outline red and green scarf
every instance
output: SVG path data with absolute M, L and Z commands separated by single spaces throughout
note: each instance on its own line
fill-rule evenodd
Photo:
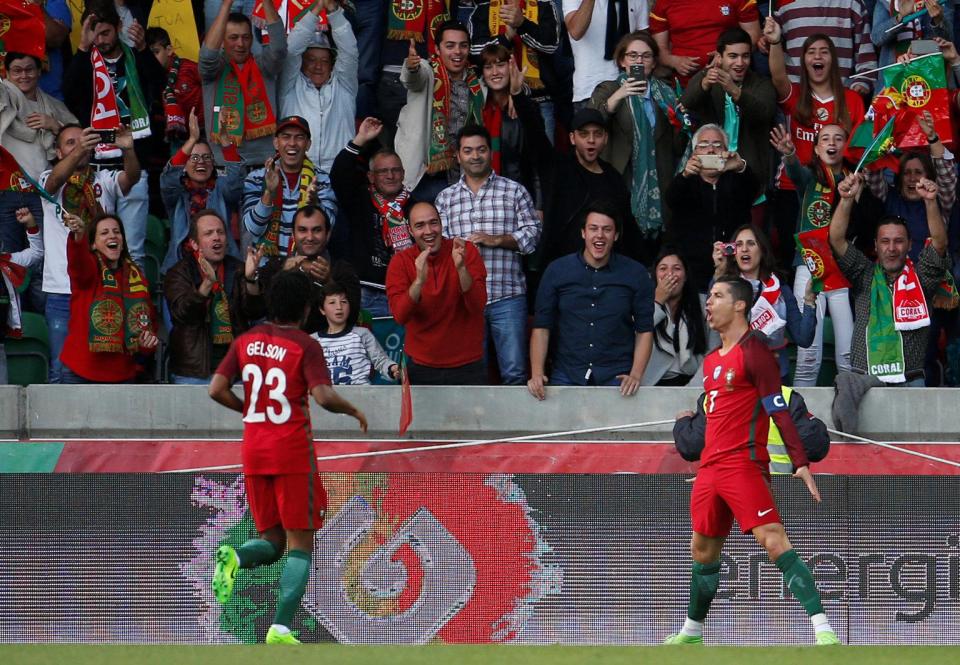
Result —
M 208 207 L 207 203 L 210 194 L 216 186 L 216 172 L 214 169 L 214 174 L 204 183 L 197 183 L 193 181 L 185 175 L 181 178 L 181 182 L 189 198 L 189 202 L 188 219 L 192 219 L 198 212 Z
M 286 174 L 281 172 L 281 184 L 278 188 L 274 202 L 270 221 L 262 238 L 256 244 L 262 247 L 266 256 L 278 256 L 282 253 L 279 244 L 280 232 L 283 220 L 284 203 L 283 196 L 286 184 Z M 298 198 L 297 209 L 312 202 L 310 194 L 310 186 L 315 178 L 315 168 L 311 160 L 305 157 L 298 179 Z M 285 254 L 289 255 L 292 250 L 293 237 L 291 233 L 290 244 L 285 250 Z
M 182 60 L 174 53 L 167 75 L 166 85 L 163 92 L 164 108 L 166 124 L 165 133 L 166 140 L 181 140 L 187 137 L 188 133 L 185 114 L 177 101 L 175 91 Z
M 95 186 L 95 175 L 90 166 L 71 174 L 62 189 L 62 207 L 68 212 L 75 215 L 88 222 L 103 212 L 96 195 Z
M 437 55 L 432 55 L 429 60 L 434 76 L 433 98 L 431 103 L 430 138 L 427 172 L 433 174 L 446 171 L 455 163 L 454 148 L 447 131 L 450 99 L 450 82 L 448 74 Z M 483 93 L 480 81 L 471 68 L 467 68 L 465 75 L 469 95 L 466 124 L 483 124 Z
M 211 327 L 211 337 L 213 344 L 221 345 L 230 344 L 234 338 L 227 295 L 224 283 L 225 268 L 222 262 L 215 270 L 216 279 L 211 290 L 211 298 L 208 309 Z M 199 265 L 200 253 L 195 251 L 194 256 Z
M 156 327 L 148 286 L 136 264 L 128 258 L 122 258 L 119 270 L 111 270 L 98 252 L 94 252 L 100 274 L 100 282 L 89 311 L 88 349 L 94 353 L 123 353 L 134 354 L 139 351 L 139 337 L 144 330 L 153 331 Z M 122 288 L 117 279 L 117 273 L 122 273 Z
M 389 7 L 387 21 L 387 38 L 393 40 L 405 40 L 413 39 L 417 42 L 427 42 L 430 54 L 435 52 L 434 29 L 443 22 L 450 19 L 449 6 L 449 0 L 391 0 Z
M 413 245 L 407 225 L 404 210 L 406 204 L 410 197 L 410 192 L 404 189 L 392 200 L 386 199 L 370 185 L 371 200 L 379 216 L 381 235 L 386 248 L 395 252 L 405 249 Z
M 503 119 L 503 110 L 490 94 L 482 112 L 484 126 L 490 134 L 491 142 L 491 162 L 493 171 L 499 175 L 502 175 L 502 164 L 501 139 Z
M 276 126 L 276 119 L 262 75 L 255 60 L 251 57 L 242 66 L 231 62 L 226 66 L 216 89 L 214 105 L 222 109 L 221 114 L 214 114 L 214 124 L 211 139 L 218 142 L 225 136 L 237 147 L 245 140 L 250 140 L 274 134 Z M 219 126 L 222 117 L 226 126 Z

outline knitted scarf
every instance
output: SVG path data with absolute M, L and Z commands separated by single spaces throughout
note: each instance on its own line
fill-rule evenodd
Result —
M 256 244 L 263 247 L 265 256 L 278 256 L 282 253 L 279 245 L 280 232 L 283 220 L 284 202 L 283 194 L 287 183 L 286 175 L 281 172 L 281 184 L 277 191 L 272 211 L 271 218 L 266 231 L 263 236 Z M 311 202 L 309 191 L 310 186 L 315 178 L 315 168 L 311 160 L 305 157 L 298 179 L 298 196 L 297 209 Z M 293 248 L 291 235 L 290 242 L 283 252 L 285 254 L 289 254 Z
M 165 136 L 168 141 L 184 139 L 187 135 L 187 130 L 185 113 L 177 101 L 175 91 L 182 60 L 174 53 L 167 75 L 166 85 L 163 92 L 164 108 L 166 123 Z
M 250 140 L 274 134 L 276 126 L 275 116 L 262 75 L 255 60 L 251 57 L 242 65 L 231 62 L 226 66 L 216 88 L 214 106 L 222 109 L 221 114 L 214 114 L 212 140 L 219 141 L 225 136 L 237 147 L 245 140 Z M 223 116 L 225 126 L 219 126 Z
M 151 136 L 148 107 L 140 82 L 134 52 L 120 40 L 119 44 L 123 54 L 121 59 L 124 67 L 124 75 L 117 79 L 116 97 L 121 117 L 129 117 L 129 125 L 134 138 L 143 138 Z M 126 92 L 125 99 L 123 93 Z
M 434 52 L 433 29 L 441 23 L 450 19 L 449 6 L 449 0 L 395 0 L 389 3 L 387 21 L 387 39 L 396 40 L 408 40 L 412 38 L 417 42 L 427 41 L 430 46 L 430 53 Z
M 448 73 L 437 55 L 431 55 L 429 60 L 434 76 L 433 98 L 431 103 L 430 140 L 428 156 L 427 172 L 433 174 L 446 171 L 455 163 L 453 145 L 447 132 L 450 98 L 450 83 Z M 480 81 L 472 69 L 468 68 L 465 73 L 469 96 L 466 124 L 482 124 L 483 94 Z
M 370 185 L 369 189 L 372 203 L 379 216 L 379 226 L 382 239 L 386 248 L 394 253 L 411 246 L 413 243 L 410 237 L 404 213 L 404 209 L 411 193 L 404 188 L 392 201 L 387 199 Z
M 89 167 L 73 172 L 69 177 L 62 190 L 62 205 L 65 211 L 75 215 L 88 222 L 103 212 L 96 195 L 95 186 L 95 178 L 93 170 Z
M 208 207 L 207 203 L 210 192 L 212 192 L 216 185 L 216 176 L 214 175 L 204 183 L 197 183 L 193 181 L 185 175 L 181 177 L 181 182 L 188 197 L 188 220 L 192 219 L 196 213 Z
M 110 270 L 99 253 L 94 252 L 101 277 L 89 311 L 88 348 L 93 353 L 109 352 L 134 354 L 139 351 L 139 337 L 142 331 L 156 329 L 148 286 L 136 264 L 128 258 L 121 259 L 119 270 Z M 123 287 L 118 284 L 117 272 L 122 274 Z
M 892 288 L 888 283 L 885 272 L 879 262 L 875 266 L 871 287 L 871 297 L 869 317 L 866 330 L 867 372 L 886 383 L 901 383 L 906 381 L 902 331 L 919 329 L 930 325 L 929 310 L 913 263 L 908 257 L 901 272 L 893 282 Z
M 215 269 L 216 279 L 211 290 L 211 298 L 208 308 L 211 330 L 211 337 L 213 344 L 222 345 L 231 343 L 234 338 L 227 295 L 224 283 L 225 268 L 223 262 Z M 199 263 L 200 256 L 199 252 L 194 252 L 194 259 Z M 203 279 L 201 270 L 201 281 Z
M 763 333 L 770 339 L 786 325 L 786 321 L 777 313 L 775 308 L 777 303 L 782 297 L 781 283 L 776 275 L 771 275 L 767 281 L 761 283 L 762 291 L 751 309 L 750 320 L 750 327 Z
M 514 55 L 518 62 L 518 67 L 522 70 L 526 68 L 525 82 L 533 89 L 542 89 L 544 85 L 541 79 L 537 52 L 524 43 L 518 34 L 514 34 L 512 41 L 512 47 Z M 488 15 L 488 23 L 490 35 L 495 36 L 504 34 L 509 26 L 500 20 L 500 10 L 505 0 L 490 0 L 490 7 Z M 524 18 L 534 24 L 538 24 L 538 0 L 519 0 L 523 5 Z

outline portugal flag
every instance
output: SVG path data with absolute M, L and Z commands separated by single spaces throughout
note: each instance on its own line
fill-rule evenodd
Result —
M 802 260 L 809 270 L 814 282 L 814 292 L 829 291 L 850 287 L 849 283 L 840 270 L 835 261 L 829 243 L 829 225 L 824 227 L 800 233 L 795 236 Z
M 38 4 L 28 3 L 21 0 L 0 0 L 0 69 L 3 69 L 2 56 L 9 52 L 16 52 L 35 56 L 41 61 L 45 60 L 45 51 L 46 31 L 43 13 L 41 8 Z M 3 75 L 7 76 L 4 70 Z
M 946 82 L 945 67 L 942 54 L 937 53 L 932 55 L 916 58 L 905 64 L 900 64 L 881 70 L 881 84 L 884 89 L 893 88 L 903 99 L 897 110 L 893 134 L 896 146 L 901 149 L 926 148 L 928 144 L 926 137 L 917 122 L 917 117 L 928 110 L 934 118 L 935 131 L 945 145 L 952 145 L 953 139 L 949 111 L 949 98 Z

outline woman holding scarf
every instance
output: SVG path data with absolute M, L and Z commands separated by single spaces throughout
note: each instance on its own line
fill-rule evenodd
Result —
M 768 346 L 777 354 L 781 371 L 781 380 L 786 384 L 789 366 L 786 351 L 788 333 L 800 349 L 810 346 L 814 337 L 816 324 L 815 295 L 812 288 L 812 279 L 808 283 L 803 299 L 802 313 L 792 291 L 775 272 L 776 260 L 769 241 L 762 231 L 748 223 L 735 230 L 727 244 L 718 242 L 714 244 L 713 256 L 716 278 L 726 275 L 737 275 L 750 282 L 754 287 L 755 300 L 750 313 L 750 327 L 763 333 L 766 337 Z
M 217 175 L 213 152 L 209 144 L 200 140 L 200 119 L 195 111 L 191 110 L 188 122 L 189 130 L 188 139 L 169 161 L 160 176 L 161 193 L 171 225 L 171 236 L 167 254 L 160 269 L 165 274 L 184 254 L 184 244 L 188 237 L 190 221 L 199 211 L 209 208 L 214 209 L 223 220 L 230 220 L 232 213 L 238 209 L 241 200 L 246 169 L 237 149 L 228 139 L 222 138 L 221 143 L 226 169 L 222 176 Z M 241 257 L 236 241 L 228 231 L 226 241 L 228 254 L 237 259 Z
M 801 201 L 796 230 L 799 241 L 805 248 L 803 255 L 794 261 L 795 270 L 794 291 L 805 293 L 812 282 L 811 267 L 818 272 L 816 290 L 820 292 L 816 299 L 816 331 L 812 345 L 798 350 L 794 386 L 815 386 L 822 361 L 823 320 L 828 306 L 833 325 L 835 341 L 835 359 L 838 372 L 850 371 L 850 348 L 853 330 L 853 315 L 849 298 L 849 284 L 837 267 L 829 249 L 828 230 L 834 209 L 839 200 L 837 185 L 849 172 L 844 163 L 843 155 L 848 133 L 841 125 L 830 124 L 822 127 L 815 135 L 812 159 L 806 167 L 800 164 L 796 147 L 782 124 L 771 131 L 771 144 L 780 152 L 786 173 L 795 187 Z
M 75 215 L 64 213 L 64 222 L 71 232 L 67 242 L 68 271 L 71 287 L 71 311 L 68 333 L 61 356 L 63 367 L 62 383 L 131 383 L 142 369 L 138 356 L 153 353 L 159 343 L 156 334 L 156 315 L 147 283 L 140 268 L 130 258 L 121 221 L 114 215 L 102 214 L 95 217 L 89 223 Z
M 682 130 L 690 127 L 676 94 L 668 82 L 653 76 L 658 65 L 659 46 L 647 31 L 636 31 L 621 38 L 614 51 L 614 59 L 620 70 L 619 78 L 597 85 L 589 104 L 600 111 L 608 122 L 610 136 L 602 156 L 623 174 L 631 196 L 631 206 L 634 217 L 644 237 L 650 240 L 657 239 L 670 214 L 669 206 L 662 206 L 662 196 L 672 179 L 688 141 L 688 134 Z M 630 77 L 630 70 L 638 65 L 643 67 L 643 78 Z M 654 243 L 648 243 L 648 262 L 655 254 Z

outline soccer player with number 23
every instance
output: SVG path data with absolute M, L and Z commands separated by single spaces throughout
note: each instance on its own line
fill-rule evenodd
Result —
M 838 644 L 838 639 L 825 614 L 817 587 L 808 567 L 791 547 L 770 489 L 766 443 L 771 419 L 775 423 L 786 445 L 796 472 L 817 503 L 821 499 L 799 436 L 782 395 L 778 362 L 758 333 L 750 329 L 748 318 L 755 298 L 752 285 L 739 277 L 721 277 L 713 285 L 706 304 L 707 324 L 720 334 L 721 346 L 706 357 L 703 365 L 706 421 L 706 443 L 689 502 L 693 529 L 691 548 L 693 558 L 687 619 L 681 631 L 666 638 L 665 644 L 702 644 L 703 623 L 719 585 L 722 547 L 735 517 L 743 533 L 752 533 L 784 577 L 787 586 L 810 616 L 818 645 Z
M 268 297 L 269 321 L 236 338 L 213 376 L 208 394 L 219 403 L 243 414 L 242 460 L 247 498 L 259 538 L 249 540 L 237 548 L 223 544 L 216 553 L 213 592 L 219 603 L 226 603 L 231 597 L 237 570 L 272 564 L 280 559 L 289 545 L 288 558 L 281 575 L 277 609 L 265 639 L 267 644 L 299 644 L 289 627 L 309 581 L 315 533 L 322 525 L 326 507 L 326 494 L 318 474 L 309 411 L 309 395 L 327 411 L 349 415 L 359 421 L 362 432 L 367 430 L 365 414 L 333 391 L 320 345 L 299 328 L 309 315 L 310 284 L 304 273 L 286 271 L 275 278 Z M 237 376 L 243 380 L 244 396 L 243 402 L 230 389 Z

